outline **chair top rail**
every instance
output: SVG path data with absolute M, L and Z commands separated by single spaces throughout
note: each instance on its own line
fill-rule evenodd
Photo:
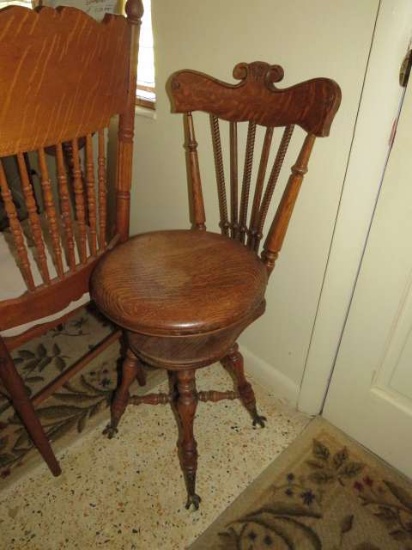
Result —
M 315 78 L 281 90 L 274 85 L 283 79 L 283 69 L 278 65 L 270 65 L 264 62 L 257 61 L 249 64 L 241 62 L 235 66 L 233 73 L 235 79 L 240 80 L 239 84 L 230 84 L 196 71 L 186 70 L 175 72 L 168 81 L 168 89 L 171 99 L 173 112 L 180 113 L 194 111 L 205 111 L 228 121 L 235 122 L 250 120 L 260 125 L 271 127 L 298 125 L 308 132 L 320 137 L 328 135 L 332 121 L 341 101 L 341 92 L 337 82 L 326 78 Z
M 127 19 L 122 16 L 107 15 L 100 24 L 82 11 L 68 7 L 55 9 L 44 7 L 33 10 L 17 6 L 11 6 L 0 11 L 0 95 L 2 99 L 0 106 L 0 156 L 4 156 L 37 149 L 85 135 L 107 125 L 111 117 L 124 111 L 128 89 L 128 53 L 130 49 L 131 31 Z

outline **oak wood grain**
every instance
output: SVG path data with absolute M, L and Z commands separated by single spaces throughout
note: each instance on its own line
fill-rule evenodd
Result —
M 10 257 L 15 259 L 26 286 L 0 302 L 0 331 L 21 326 L 30 322 L 37 323 L 31 329 L 16 337 L 0 338 L 0 378 L 9 391 L 12 401 L 31 437 L 54 475 L 61 473 L 59 466 L 9 353 L 13 346 L 22 343 L 67 319 L 66 314 L 51 322 L 44 322 L 45 317 L 62 312 L 65 308 L 88 292 L 91 273 L 95 264 L 106 251 L 128 237 L 130 192 L 132 178 L 134 109 L 139 31 L 143 8 L 141 0 L 128 0 L 125 7 L 128 17 L 107 15 L 100 24 L 83 12 L 74 8 L 39 8 L 35 10 L 14 6 L 0 10 L 0 198 L 4 204 L 10 235 Z M 15 203 L 13 183 L 4 169 L 2 159 L 6 156 L 16 156 L 20 181 L 14 184 L 21 190 L 27 219 L 20 215 Z M 118 122 L 118 129 L 110 138 L 114 154 L 108 155 L 108 126 L 114 117 Z M 64 374 L 48 386 L 46 393 L 53 391 L 67 381 L 69 373 Z M 107 212 L 114 207 L 115 227 L 108 227 Z M 96 355 L 94 350 L 79 363 L 71 375 Z M 31 173 L 38 174 L 38 186 L 36 190 Z M 109 162 L 114 163 L 117 170 L 109 170 Z M 112 179 L 106 177 L 109 171 L 115 175 Z
M 330 79 L 318 78 L 281 90 L 273 84 L 283 79 L 282 67 L 261 62 L 237 64 L 233 76 L 242 81 L 238 84 L 226 83 L 199 72 L 184 70 L 173 74 L 168 83 L 173 112 L 183 114 L 189 196 L 191 230 L 159 231 L 138 235 L 105 256 L 93 272 L 91 292 L 102 311 L 125 331 L 129 349 L 123 367 L 123 380 L 114 402 L 111 421 L 105 432 L 112 438 L 128 402 L 135 405 L 170 403 L 176 412 L 179 428 L 178 448 L 187 489 L 187 507 L 199 508 L 200 498 L 195 491 L 198 452 L 194 431 L 194 420 L 198 401 L 240 398 L 256 425 L 264 426 L 266 419 L 258 413 L 253 388 L 245 377 L 243 359 L 236 342 L 240 334 L 265 311 L 265 289 L 283 244 L 316 138 L 327 135 L 341 100 L 340 87 Z M 204 111 L 209 115 L 219 208 L 221 235 L 207 231 L 199 148 L 195 132 L 196 111 Z M 134 370 L 138 360 L 169 371 L 170 393 L 133 398 L 129 396 L 129 387 L 135 376 Z M 195 369 L 208 367 L 217 360 L 234 375 L 236 391 L 196 391 Z M 302 139 L 294 148 L 298 153 L 286 178 L 281 177 L 291 141 L 296 137 Z M 279 198 L 272 219 L 267 219 L 276 189 Z M 243 156 L 240 129 L 244 122 L 247 127 Z M 228 122 L 229 139 L 224 142 L 222 127 Z M 263 131 L 263 140 L 257 140 L 257 133 Z M 279 126 L 280 139 L 274 139 Z M 293 131 L 298 124 L 304 131 Z M 266 224 L 269 228 L 263 242 Z
M 237 122 L 251 120 L 261 125 L 275 127 L 297 124 L 305 130 L 318 136 L 328 136 L 332 122 L 341 101 L 341 92 L 337 83 L 328 78 L 316 78 L 282 89 L 274 85 L 283 79 L 283 69 L 278 65 L 270 65 L 264 62 L 257 61 L 249 64 L 241 62 L 235 66 L 233 73 L 235 79 L 242 80 L 237 84 L 229 84 L 197 71 L 185 70 L 176 72 L 169 78 L 168 87 L 173 111 L 179 113 L 194 111 L 205 111 L 228 121 Z
M 2 99 L 0 106 L 0 156 L 10 155 L 22 151 L 29 151 L 85 135 L 108 125 L 111 116 L 125 110 L 128 87 L 128 52 L 130 48 L 130 34 L 128 22 L 124 17 L 107 16 L 103 23 L 99 23 L 78 9 L 66 7 L 55 9 L 44 7 L 35 10 L 19 7 L 0 10 L 0 95 Z
M 133 237 L 126 243 L 117 247 L 100 261 L 93 275 L 91 290 L 94 298 L 103 312 L 117 324 L 132 331 L 148 334 L 186 335 L 212 331 L 249 317 L 262 302 L 267 282 L 267 271 L 257 256 L 238 242 L 214 233 L 182 230 L 150 232 Z

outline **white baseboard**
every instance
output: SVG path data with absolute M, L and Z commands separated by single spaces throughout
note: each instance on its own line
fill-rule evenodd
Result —
M 293 407 L 296 408 L 298 400 L 299 390 L 299 386 L 274 367 L 252 353 L 244 345 L 239 347 L 244 359 L 244 365 L 247 375 L 255 379 L 257 383 L 266 388 L 276 397 L 286 402 Z

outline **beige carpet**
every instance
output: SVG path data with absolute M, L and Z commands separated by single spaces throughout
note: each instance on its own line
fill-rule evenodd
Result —
M 117 383 L 120 354 L 120 342 L 116 340 L 60 389 L 35 409 L 47 434 L 53 445 L 55 452 L 68 447 L 80 437 L 109 417 L 109 407 L 114 389 Z M 24 381 L 27 393 L 32 396 L 42 389 L 59 374 L 67 370 L 114 331 L 114 327 L 94 309 L 90 306 L 82 309 L 66 323 L 27 343 L 14 351 L 12 355 L 18 370 Z M 16 414 L 4 390 L 0 383 L 0 490 L 13 483 L 23 474 L 43 461 L 34 447 L 24 427 Z M 166 377 L 160 369 L 148 369 L 148 383 L 144 389 L 140 389 L 136 383 L 133 388 L 134 393 L 146 393 Z
M 52 443 L 63 470 L 61 477 L 53 478 L 0 389 L 0 550 L 81 550 L 99 548 L 114 550 L 182 550 L 197 538 L 216 518 L 301 431 L 309 419 L 288 408 L 273 397 L 268 390 L 254 384 L 260 410 L 269 420 L 266 429 L 253 428 L 248 412 L 236 401 L 199 404 L 195 427 L 199 447 L 198 493 L 203 497 L 200 511 L 185 510 L 186 494 L 176 449 L 177 428 L 174 416 L 169 406 L 141 406 L 128 408 L 119 427 L 119 434 L 110 441 L 101 434 L 110 416 L 108 406 L 116 383 L 119 346 L 117 342 L 109 347 L 61 389 L 36 409 Z M 111 331 L 112 327 L 92 311 L 84 310 L 67 324 L 25 345 L 13 354 L 30 395 L 36 393 L 56 374 L 65 370 Z M 199 389 L 230 389 L 233 381 L 225 370 L 216 365 L 198 373 Z M 132 393 L 144 393 L 158 386 L 159 391 L 167 391 L 168 387 L 164 370 L 148 368 L 148 385 L 142 389 L 136 385 Z
M 175 451 L 175 421 L 168 407 L 130 407 L 122 420 L 120 435 L 110 442 L 100 434 L 109 417 L 108 406 L 112 389 L 116 383 L 116 365 L 120 349 L 116 342 L 60 391 L 41 405 L 39 413 L 63 466 L 63 476 L 52 478 L 5 399 L 0 397 L 0 550 L 42 550 L 91 548 L 184 550 L 192 542 L 191 549 L 238 550 L 307 550 L 412 550 L 412 485 L 321 419 L 317 419 L 290 445 L 308 421 L 305 417 L 284 407 L 269 392 L 255 384 L 259 408 L 270 420 L 264 430 L 252 429 L 247 413 L 235 402 L 199 405 L 196 425 L 200 454 L 198 484 L 203 499 L 200 510 L 195 513 L 184 510 L 184 486 Z M 37 391 L 53 373 L 63 370 L 112 329 L 93 314 L 82 312 L 71 323 L 16 351 L 15 355 L 29 392 Z M 228 381 L 222 369 L 213 367 L 199 373 L 199 387 L 225 387 Z M 157 384 L 164 371 L 155 370 L 145 391 Z
M 412 550 L 412 484 L 326 422 L 319 418 L 312 422 L 293 444 L 259 476 L 189 549 L 196 550 L 210 549 L 217 550 L 338 550 Z

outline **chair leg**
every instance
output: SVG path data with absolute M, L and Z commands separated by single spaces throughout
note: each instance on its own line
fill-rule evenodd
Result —
M 177 399 L 178 392 L 177 387 L 177 375 L 176 371 L 167 370 L 169 389 L 169 394 L 171 397 L 171 403 L 175 403 Z
M 178 446 L 180 457 L 181 465 L 185 478 L 187 494 L 186 510 L 193 504 L 194 508 L 198 510 L 201 499 L 195 492 L 197 464 L 198 453 L 197 452 L 197 444 L 194 436 L 193 427 L 195 414 L 198 400 L 197 396 L 194 370 L 182 370 L 176 372 L 176 382 L 177 398 L 175 404 L 176 411 L 180 424 L 180 430 Z
M 252 416 L 253 426 L 257 424 L 264 428 L 265 425 L 266 417 L 259 415 L 257 411 L 255 394 L 251 385 L 246 379 L 244 372 L 243 358 L 238 349 L 238 344 L 235 343 L 233 347 L 229 351 L 229 353 L 220 361 L 225 368 L 233 373 L 236 379 L 236 383 L 240 398 L 243 404 Z
M 16 369 L 13 361 L 3 340 L 0 337 L 0 377 L 11 399 L 13 405 L 17 413 L 20 417 L 32 440 L 54 476 L 61 475 L 61 468 L 54 454 L 49 441 L 37 416 L 32 403 L 26 392 L 24 384 Z
M 122 365 L 121 384 L 116 390 L 111 407 L 111 420 L 103 432 L 110 440 L 118 431 L 118 424 L 127 406 L 129 399 L 129 388 L 136 378 L 141 386 L 145 384 L 144 372 L 139 360 L 129 347 Z

